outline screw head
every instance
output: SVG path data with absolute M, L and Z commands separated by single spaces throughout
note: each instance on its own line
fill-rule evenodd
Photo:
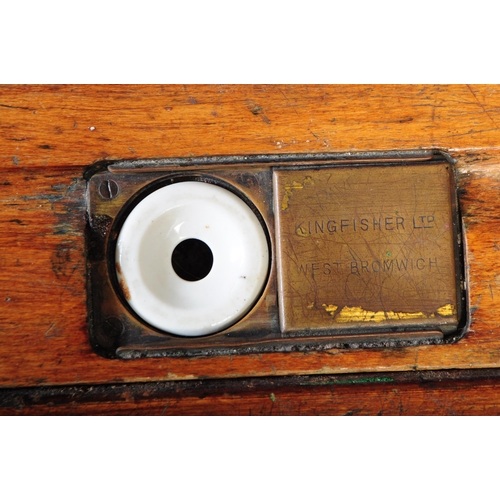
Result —
M 100 185 L 98 190 L 100 196 L 104 199 L 110 200 L 116 197 L 119 191 L 118 184 L 113 180 L 104 180 Z
M 119 345 L 120 337 L 124 330 L 124 326 L 120 319 L 115 317 L 110 317 L 105 319 L 101 324 L 100 328 L 97 328 L 95 332 L 95 340 L 99 346 L 105 349 L 114 349 Z
M 115 317 L 108 317 L 104 322 L 104 327 L 109 335 L 115 338 L 122 334 L 124 329 L 124 326 L 120 319 Z

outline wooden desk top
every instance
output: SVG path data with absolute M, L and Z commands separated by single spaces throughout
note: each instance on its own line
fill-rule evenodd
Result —
M 0 382 L 5 412 L 48 411 L 46 406 L 36 406 L 32 399 L 34 394 L 53 402 L 55 390 L 65 402 L 59 412 L 141 412 L 161 413 L 170 398 L 178 402 L 167 413 L 248 413 L 265 404 L 264 413 L 276 413 L 276 393 L 284 392 L 280 413 L 303 413 L 305 407 L 289 401 L 305 402 L 314 392 L 320 400 L 306 411 L 313 413 L 349 413 L 355 400 L 371 391 L 373 397 L 360 413 L 399 412 L 394 401 L 383 402 L 374 395 L 400 393 L 406 413 L 438 413 L 433 397 L 446 402 L 444 413 L 498 413 L 500 402 L 494 395 L 500 366 L 500 332 L 498 328 L 500 285 L 500 127 L 500 86 L 233 86 L 0 86 L 0 247 Z M 471 322 L 468 334 L 455 344 L 386 349 L 368 349 L 225 356 L 215 358 L 110 360 L 97 356 L 90 347 L 87 332 L 85 247 L 85 169 L 100 160 L 216 155 L 418 149 L 443 149 L 457 161 L 460 206 L 465 234 Z M 134 399 L 140 387 L 144 405 L 113 407 L 111 386 L 131 382 L 113 389 Z M 201 407 L 183 399 L 173 381 L 200 381 L 183 389 L 197 399 L 202 391 L 212 394 Z M 459 397 L 484 398 L 485 392 L 491 396 L 483 406 L 463 406 Z M 432 387 L 421 383 L 420 374 L 433 372 Z M 94 401 L 84 390 L 109 390 Z M 228 407 L 219 400 L 228 390 L 233 400 Z M 460 381 L 449 377 L 452 369 L 464 374 Z M 146 382 L 159 382 L 155 392 Z M 400 378 L 407 372 L 417 378 Z M 333 386 L 338 399 L 331 400 Z

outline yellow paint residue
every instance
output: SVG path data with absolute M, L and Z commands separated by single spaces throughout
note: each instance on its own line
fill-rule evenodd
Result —
M 369 311 L 357 306 L 351 307 L 345 306 L 338 314 L 336 317 L 336 321 L 341 323 L 354 322 L 381 322 L 386 320 L 386 313 L 383 311 L 373 312 L 375 311 Z
M 322 307 L 324 307 L 326 312 L 329 313 L 333 318 L 338 308 L 338 306 L 330 304 L 329 305 L 325 304 L 322 304 Z
M 305 307 L 310 310 L 313 309 L 315 304 L 313 303 L 315 302 L 312 302 L 310 303 Z
M 287 210 L 289 205 L 289 201 L 293 193 L 293 191 L 297 190 L 302 189 L 306 186 L 310 185 L 314 185 L 314 182 L 310 176 L 306 176 L 303 182 L 294 181 L 290 184 L 285 184 L 284 190 L 285 192 L 282 203 L 281 207 L 282 211 Z
M 437 313 L 442 316 L 451 316 L 455 313 L 455 309 L 453 305 L 451 304 L 447 304 L 437 309 Z
M 388 320 L 412 319 L 424 319 L 428 317 L 425 313 L 421 312 L 415 312 L 411 313 L 403 312 L 399 312 L 387 311 L 386 314 Z
M 303 237 L 307 237 L 308 235 L 307 231 L 301 227 L 299 226 L 296 230 L 297 237 L 298 236 Z
M 428 314 L 421 312 L 405 312 L 383 311 L 370 311 L 358 306 L 349 307 L 345 306 L 338 313 L 339 306 L 328 304 L 322 304 L 322 306 L 328 314 L 335 318 L 335 321 L 339 323 L 360 322 L 379 322 L 395 320 L 404 320 L 419 319 L 436 318 L 434 313 Z M 452 316 L 456 310 L 452 304 L 448 304 L 437 309 L 437 313 L 442 316 Z

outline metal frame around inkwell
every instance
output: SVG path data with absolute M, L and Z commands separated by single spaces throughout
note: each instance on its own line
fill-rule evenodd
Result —
M 426 344 L 441 344 L 455 342 L 465 334 L 468 326 L 466 271 L 464 264 L 463 236 L 453 161 L 447 153 L 433 150 L 406 151 L 232 156 L 121 161 L 94 164 L 87 171 L 87 225 L 86 229 L 88 322 L 90 343 L 97 354 L 110 358 L 210 356 L 234 354 L 318 350 L 338 348 L 383 347 L 404 347 Z M 273 174 L 275 169 L 329 168 L 351 166 L 399 166 L 425 164 L 431 162 L 447 162 L 450 167 L 450 186 L 457 293 L 458 325 L 453 332 L 399 328 L 382 330 L 348 329 L 341 332 L 311 332 L 296 336 L 287 336 L 281 332 L 279 319 L 274 207 Z M 158 330 L 145 322 L 129 307 L 116 276 L 115 257 L 116 240 L 124 220 L 137 203 L 153 191 L 168 184 L 185 180 L 213 183 L 226 188 L 244 199 L 258 217 L 267 235 L 270 253 L 270 267 L 267 282 L 261 295 L 247 315 L 224 331 L 201 337 L 182 337 Z

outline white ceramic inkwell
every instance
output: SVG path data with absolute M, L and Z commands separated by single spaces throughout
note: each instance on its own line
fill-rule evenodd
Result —
M 182 336 L 195 337 L 223 331 L 248 313 L 262 293 L 269 271 L 269 250 L 265 232 L 260 221 L 249 206 L 239 196 L 220 186 L 198 181 L 184 181 L 161 187 L 144 198 L 134 207 L 124 222 L 117 239 L 116 260 L 117 277 L 127 291 L 125 299 L 136 314 L 152 326 L 164 332 Z

